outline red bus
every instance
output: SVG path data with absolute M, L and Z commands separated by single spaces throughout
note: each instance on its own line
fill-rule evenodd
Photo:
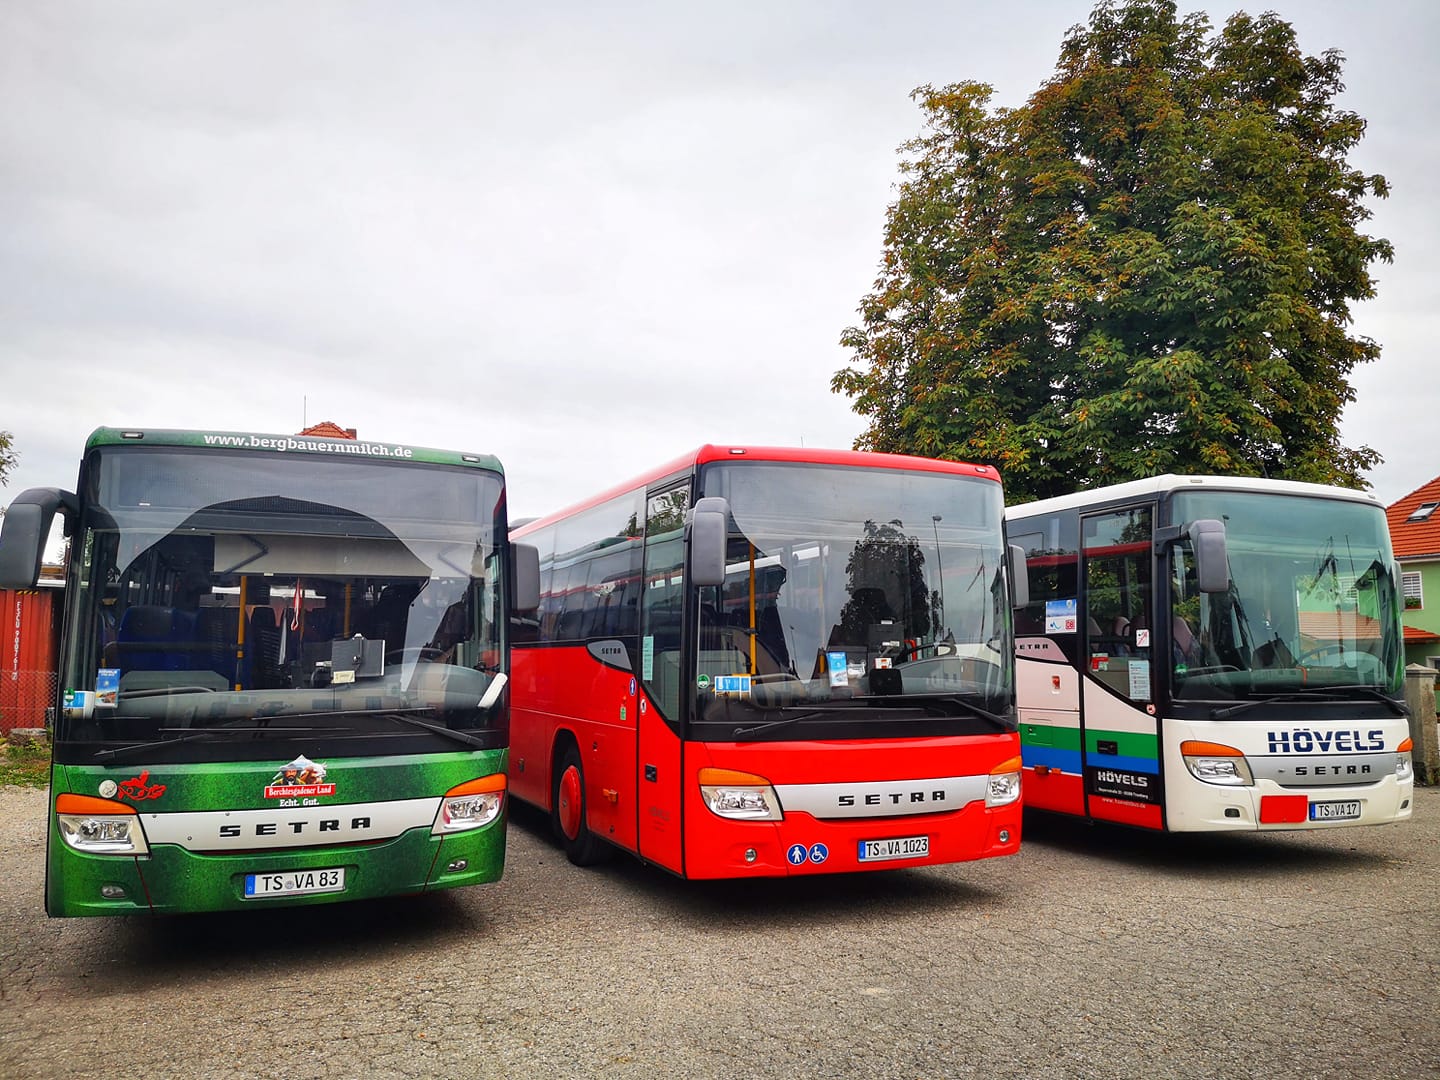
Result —
M 517 527 L 511 538 L 539 547 L 542 585 L 537 617 L 513 629 L 510 785 L 512 795 L 547 812 L 570 861 L 585 866 L 623 850 L 687 879 L 839 872 L 948 863 L 1014 853 L 1020 844 L 1019 745 L 1014 697 L 1012 594 L 1027 581 L 1003 536 L 1003 491 L 996 471 L 985 466 L 862 452 L 709 445 L 571 508 Z

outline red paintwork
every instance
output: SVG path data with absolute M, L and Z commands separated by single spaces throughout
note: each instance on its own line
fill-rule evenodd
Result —
M 1068 773 L 1052 768 L 1042 773 L 1033 768 L 1025 768 L 1022 777 L 1022 795 L 1024 804 L 1031 808 L 1081 815 L 1085 814 L 1083 779 L 1078 775 Z
M 1113 822 L 1158 830 L 1163 829 L 1163 820 L 1162 809 L 1159 805 L 1092 795 L 1089 800 L 1090 816 L 1096 820 Z
M 516 528 L 511 533 L 512 539 L 522 539 L 527 533 L 673 475 L 693 470 L 696 466 L 710 462 L 767 461 L 900 469 L 970 476 L 1000 482 L 998 470 L 988 466 L 910 456 L 857 451 L 783 447 L 725 446 L 707 444 L 689 453 L 576 504 Z
M 38 728 L 44 726 L 46 709 L 54 705 L 56 660 L 58 648 L 58 608 L 54 601 L 57 594 L 54 589 L 36 590 L 0 590 L 0 735 L 6 735 L 15 728 Z
M 1308 816 L 1309 798 L 1305 795 L 1262 795 L 1260 802 L 1260 824 L 1283 824 L 1304 823 Z
M 510 788 L 514 796 L 547 810 L 551 808 L 553 766 L 561 733 L 574 739 L 581 752 L 589 829 L 620 847 L 688 879 L 844 872 L 946 863 L 1014 853 L 1021 836 L 1021 803 L 990 810 L 981 801 L 947 813 L 844 821 L 820 820 L 791 811 L 781 823 L 723 820 L 704 807 L 697 778 L 700 769 L 711 766 L 759 774 L 777 785 L 988 774 L 994 766 L 1019 754 L 1019 734 L 842 742 L 681 743 L 640 691 L 630 698 L 630 674 L 601 665 L 582 646 L 514 648 Z M 931 837 L 930 857 L 861 865 L 857 857 L 858 841 L 916 835 Z M 785 852 L 794 844 L 826 844 L 830 853 L 825 863 L 790 867 Z M 758 852 L 754 864 L 743 860 L 748 847 Z M 654 766 L 655 780 L 644 779 L 646 766 Z M 1006 843 L 997 838 L 1001 828 L 1010 831 Z

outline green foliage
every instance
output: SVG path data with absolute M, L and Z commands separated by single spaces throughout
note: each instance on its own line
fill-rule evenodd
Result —
M 50 770 L 50 751 L 48 745 L 34 744 L 16 745 L 0 742 L 0 777 L 0 787 L 12 785 L 38 788 L 48 786 Z
M 9 473 L 18 462 L 18 454 L 12 449 L 12 435 L 5 431 L 0 431 L 0 486 L 4 486 Z
M 1273 14 L 1234 16 L 1215 34 L 1203 14 L 1179 18 L 1169 0 L 1103 3 L 1064 39 L 1055 75 L 1019 109 L 990 108 L 991 87 L 973 82 L 915 91 L 927 132 L 904 145 L 903 185 L 888 213 L 881 275 L 841 340 L 855 357 L 831 382 L 869 422 L 858 447 L 991 463 L 1001 467 L 1012 502 L 1169 471 L 1256 475 L 1363 486 L 1362 472 L 1380 459 L 1372 449 L 1341 446 L 1335 425 L 1353 395 L 1351 369 L 1380 355 L 1376 342 L 1349 336 L 1349 303 L 1375 294 L 1369 264 L 1393 257 L 1390 242 L 1360 234 L 1366 196 L 1386 196 L 1386 180 L 1351 169 L 1346 157 L 1363 135 L 1364 121 L 1334 105 L 1344 61 L 1338 52 L 1303 56 L 1291 26 Z

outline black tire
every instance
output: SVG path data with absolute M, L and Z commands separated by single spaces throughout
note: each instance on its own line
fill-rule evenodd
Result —
M 589 830 L 583 770 L 578 748 L 571 743 L 566 745 L 560 756 L 553 776 L 552 807 L 551 818 L 554 832 L 572 865 L 589 866 L 608 861 L 613 854 L 613 848 Z

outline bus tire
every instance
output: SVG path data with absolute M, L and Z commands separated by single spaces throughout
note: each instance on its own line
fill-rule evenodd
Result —
M 569 860 L 576 866 L 588 866 L 607 861 L 612 853 L 610 846 L 589 830 L 587 823 L 587 810 L 583 769 L 578 748 L 570 742 L 561 753 L 555 775 L 552 805 L 552 823 L 555 833 Z

